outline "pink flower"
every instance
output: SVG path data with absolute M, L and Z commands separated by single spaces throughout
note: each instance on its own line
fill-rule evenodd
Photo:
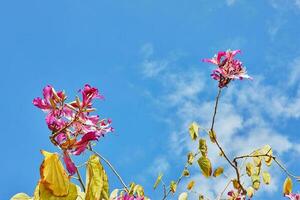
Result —
M 80 155 L 87 147 L 90 141 L 93 141 L 98 140 L 101 135 L 97 134 L 97 132 L 88 132 L 90 133 L 86 133 L 78 142 L 73 145 L 74 149 L 72 152 L 72 154 L 76 155 Z
M 243 195 L 233 191 L 234 190 L 232 190 L 227 193 L 227 194 L 229 198 L 228 200 L 245 200 L 246 199 L 245 195 Z
M 144 197 L 139 197 L 131 196 L 127 194 L 126 195 L 122 197 L 118 197 L 117 200 L 144 200 Z
M 67 170 L 71 176 L 75 174 L 77 170 L 77 168 L 71 159 L 67 151 L 64 151 L 63 154 L 63 159 L 66 165 Z
M 69 155 L 70 153 L 74 155 L 79 155 L 84 152 L 92 141 L 96 141 L 107 133 L 113 131 L 110 119 L 102 119 L 97 115 L 91 115 L 91 112 L 96 111 L 92 106 L 92 99 L 103 99 L 103 96 L 99 95 L 98 89 L 87 84 L 80 90 L 82 94 L 82 101 L 78 98 L 74 101 L 67 103 L 65 94 L 62 91 L 56 92 L 52 86 L 48 85 L 43 89 L 43 98 L 36 98 L 33 100 L 33 104 L 47 113 L 46 118 L 46 122 L 52 133 L 50 137 L 52 143 L 64 151 L 64 159 L 68 172 L 72 175 L 76 168 Z
M 239 79 L 241 80 L 245 78 L 250 79 L 252 79 L 247 73 L 245 68 L 242 63 L 242 62 L 234 58 L 235 55 L 241 52 L 242 51 L 238 50 L 233 51 L 229 50 L 225 52 L 224 51 L 218 52 L 218 54 L 211 59 L 203 59 L 203 62 L 208 62 L 217 65 L 217 68 L 212 72 L 211 77 L 216 80 L 219 81 L 219 87 L 222 88 L 228 85 L 230 81 L 235 79 Z
M 98 89 L 94 87 L 92 87 L 88 84 L 86 84 L 83 89 L 82 91 L 81 89 L 82 95 L 83 100 L 82 98 L 83 107 L 91 107 L 91 104 L 92 100 L 96 98 L 100 99 L 104 99 L 104 97 L 103 96 L 99 94 Z
M 285 197 L 287 197 L 291 200 L 300 200 L 300 194 L 288 194 L 290 195 L 285 195 Z

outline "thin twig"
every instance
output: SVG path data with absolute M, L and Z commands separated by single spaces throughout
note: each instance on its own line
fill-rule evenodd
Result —
M 218 198 L 217 199 L 217 200 L 221 200 L 222 197 L 224 193 L 229 186 L 232 181 L 233 180 L 229 180 L 222 192 L 220 194 Z
M 85 187 L 80 174 L 78 169 L 76 169 L 76 172 L 78 177 L 78 181 L 79 181 L 84 192 L 85 192 Z
M 95 154 L 100 158 L 110 167 L 113 172 L 117 177 L 121 183 L 124 187 L 127 193 L 128 191 L 129 193 L 129 190 L 127 186 L 119 174 L 108 160 L 102 156 L 102 155 L 95 151 L 90 147 L 89 150 Z

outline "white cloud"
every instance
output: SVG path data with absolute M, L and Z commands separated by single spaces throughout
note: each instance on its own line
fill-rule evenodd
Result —
M 293 118 L 298 119 L 300 116 L 300 88 L 298 94 L 292 95 L 287 95 L 289 88 L 276 85 L 264 85 L 262 77 L 257 77 L 254 81 L 250 82 L 244 81 L 243 82 L 235 81 L 227 88 L 223 90 L 217 115 L 215 129 L 220 142 L 230 157 L 252 152 L 253 149 L 256 149 L 268 144 L 274 147 L 275 153 L 280 156 L 289 151 L 298 151 L 298 149 L 293 148 L 296 144 L 285 135 L 277 131 L 274 125 L 281 120 Z M 209 91 L 211 90 L 212 81 L 193 69 L 193 67 L 185 67 L 184 71 L 177 72 L 170 66 L 164 69 L 164 73 L 160 73 L 155 77 L 161 84 L 164 89 L 158 101 L 163 102 L 159 105 L 164 109 L 168 110 L 170 114 L 166 114 L 174 130 L 171 132 L 169 141 L 172 159 L 185 157 L 186 152 L 197 149 L 197 144 L 191 141 L 187 133 L 188 124 L 195 120 L 202 126 L 209 127 L 214 105 L 214 102 Z M 206 196 L 212 198 L 216 196 L 225 186 L 228 179 L 222 178 L 217 181 L 201 177 L 198 175 L 190 177 L 197 181 L 197 187 L 204 191 Z M 219 151 L 214 144 L 208 142 L 209 156 L 214 166 L 224 166 L 226 161 L 218 156 Z M 265 192 L 273 192 L 277 190 L 279 177 L 278 172 L 272 176 L 273 182 L 269 188 L 265 187 L 258 194 Z M 291 86 L 295 85 L 299 78 L 299 74 L 291 79 Z M 234 176 L 233 171 L 229 168 L 225 168 L 227 175 Z M 292 71 L 297 74 L 299 68 L 294 67 Z M 186 184 L 182 184 L 179 190 L 183 190 Z M 297 60 L 296 60 L 293 66 L 299 65 Z M 276 172 L 276 169 L 271 169 L 271 173 Z
M 226 0 L 226 4 L 229 6 L 231 6 L 237 1 L 235 0 Z

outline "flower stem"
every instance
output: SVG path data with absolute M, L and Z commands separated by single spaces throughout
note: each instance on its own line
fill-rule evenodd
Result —
M 111 163 L 105 158 L 100 154 L 91 148 L 91 147 L 90 145 L 89 150 L 95 154 L 105 162 L 110 168 L 116 176 L 123 186 L 125 188 L 126 192 L 129 192 L 129 190 L 125 183 L 119 174 L 115 169 Z
M 213 139 L 224 157 L 227 161 L 234 169 L 236 173 L 237 178 L 237 182 L 238 182 L 243 193 L 244 195 L 246 192 L 246 191 L 243 187 L 240 180 L 240 175 L 237 164 L 237 163 L 235 159 L 232 163 L 231 160 L 229 158 L 225 153 L 223 149 L 219 143 L 215 135 L 216 134 L 212 134 Z M 216 116 L 217 112 L 218 104 L 220 98 L 221 92 L 221 90 L 223 89 L 219 88 L 215 103 L 213 116 L 212 120 L 211 129 L 209 129 L 213 132 L 215 121 Z

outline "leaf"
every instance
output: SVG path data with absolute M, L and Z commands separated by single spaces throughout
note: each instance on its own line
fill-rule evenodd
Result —
M 198 198 L 200 200 L 204 200 L 204 196 L 200 194 Z
M 223 167 L 219 167 L 216 169 L 215 170 L 213 174 L 214 177 L 217 177 L 223 173 L 224 171 Z
M 108 200 L 109 198 L 109 189 L 108 178 L 104 169 L 100 162 L 99 157 L 96 155 L 91 155 L 87 163 L 86 170 L 86 199 L 84 200 Z
M 270 146 L 271 145 L 265 145 L 261 150 L 262 154 L 265 154 L 269 156 L 264 156 L 264 159 L 267 166 L 270 166 L 272 162 L 273 158 L 272 159 L 273 154 L 272 149 Z
M 238 181 L 236 180 L 238 179 L 234 179 L 233 181 L 232 179 L 233 187 L 238 190 L 239 188 L 240 190 L 240 185 Z
M 210 177 L 212 172 L 212 168 L 210 160 L 206 157 L 203 156 L 199 158 L 198 161 L 199 166 L 202 172 L 205 177 Z
M 256 175 L 252 175 L 251 177 L 252 181 L 252 187 L 256 190 L 258 190 L 260 186 L 260 176 Z
M 183 174 L 186 178 L 187 177 L 191 174 L 190 173 L 188 169 L 184 169 Z
M 187 163 L 190 165 L 192 165 L 194 160 L 194 154 L 191 152 L 189 152 L 187 156 Z
M 192 180 L 192 181 L 189 182 L 187 186 L 187 189 L 190 190 L 194 187 L 195 183 L 196 182 Z
M 109 199 L 112 200 L 117 200 L 118 195 L 119 191 L 118 189 L 114 189 L 111 193 Z
M 290 195 L 288 194 L 292 193 L 292 189 L 293 185 L 292 181 L 290 177 L 287 177 L 284 182 L 283 187 L 283 194 L 286 195 Z
M 265 170 L 262 174 L 263 180 L 264 183 L 268 185 L 269 184 L 270 184 L 271 179 L 271 175 L 266 171 Z
M 206 140 L 205 139 L 201 139 L 200 137 L 199 144 L 199 149 L 202 155 L 203 156 L 207 156 L 208 148 L 207 147 Z
M 178 198 L 178 200 L 187 200 L 188 198 L 188 194 L 185 192 L 184 192 L 180 194 Z
M 253 187 L 249 186 L 251 187 L 247 188 L 247 196 L 250 198 L 252 198 L 254 194 L 255 191 Z
M 173 193 L 175 193 L 177 188 L 177 185 L 175 181 L 171 181 L 170 186 L 170 191 Z
M 259 150 L 255 150 L 257 151 L 254 151 L 253 156 L 256 156 L 258 157 L 253 157 L 253 159 L 255 166 L 260 166 L 261 164 L 261 160 L 262 160 L 261 156 L 258 156 L 256 155 L 262 155 L 262 154 Z
M 33 200 L 33 198 L 32 198 L 26 194 L 24 193 L 19 193 L 15 195 L 9 200 Z
M 135 185 L 134 190 L 133 188 L 133 193 L 138 197 L 144 197 L 144 188 L 140 185 Z
M 163 176 L 163 175 L 164 174 L 160 173 L 157 178 L 154 184 L 153 188 L 156 189 L 159 184 L 160 183 Z
M 37 187 L 37 193 L 35 193 L 34 200 L 76 200 L 78 196 L 77 186 L 75 184 L 71 183 L 70 184 L 68 194 L 65 196 L 55 196 L 52 192 L 52 191 L 48 189 L 45 183 L 39 182 L 38 186 Z
M 52 153 L 42 150 L 41 152 L 45 157 L 40 167 L 41 182 L 44 183 L 45 187 L 51 191 L 55 196 L 65 196 L 67 195 L 69 191 L 70 183 L 68 176 L 59 158 L 58 154 Z
M 254 167 L 253 164 L 248 162 L 246 165 L 246 172 L 248 176 L 251 176 L 252 175 L 254 171 Z
M 209 130 L 209 136 L 212 143 L 215 143 L 216 138 L 216 134 L 214 130 Z
M 198 124 L 196 122 L 192 122 L 194 123 L 190 124 L 189 129 L 189 133 L 192 140 L 196 140 L 198 136 L 199 128 Z

